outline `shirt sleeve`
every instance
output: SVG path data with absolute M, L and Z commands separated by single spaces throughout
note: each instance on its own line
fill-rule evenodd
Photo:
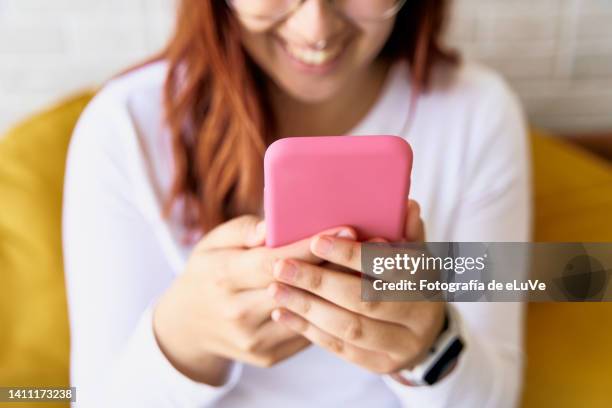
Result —
M 71 384 L 77 388 L 76 405 L 89 407 L 128 406 L 209 406 L 235 385 L 240 374 L 240 366 L 236 364 L 225 386 L 215 387 L 193 381 L 176 370 L 160 351 L 153 332 L 151 313 L 155 299 L 171 284 L 175 274 L 156 237 L 157 232 L 143 213 L 134 192 L 139 190 L 132 168 L 138 161 L 134 156 L 135 152 L 125 141 L 132 137 L 129 116 L 116 101 L 106 101 L 107 96 L 103 94 L 94 99 L 83 114 L 75 130 L 69 150 L 64 191 L 63 236 L 65 271 L 71 331 Z
M 464 188 L 459 199 L 451 239 L 456 242 L 525 242 L 530 240 L 531 209 L 530 204 L 530 160 L 524 116 L 517 100 L 505 84 L 500 81 L 494 85 L 491 95 L 478 102 L 482 109 L 477 113 L 470 146 L 466 155 Z M 461 316 L 460 326 L 465 342 L 465 347 L 453 371 L 433 386 L 410 387 L 401 384 L 386 376 L 385 381 L 401 400 L 404 406 L 451 407 L 514 407 L 519 403 L 522 381 L 523 353 L 522 349 L 523 321 L 523 304 L 518 302 L 492 303 L 481 302 L 471 303 L 452 303 Z M 515 278 L 521 279 L 527 271 L 518 271 Z

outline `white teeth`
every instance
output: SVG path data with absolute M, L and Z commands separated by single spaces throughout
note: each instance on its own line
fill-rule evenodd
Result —
M 334 49 L 326 50 L 314 50 L 297 47 L 287 44 L 286 48 L 289 53 L 295 58 L 306 64 L 318 66 L 322 65 L 326 63 L 338 55 L 341 49 L 340 47 L 335 47 Z

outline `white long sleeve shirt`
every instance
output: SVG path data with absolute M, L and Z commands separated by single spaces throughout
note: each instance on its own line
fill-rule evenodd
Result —
M 150 407 L 401 407 L 514 407 L 520 395 L 522 363 L 522 305 L 518 303 L 458 303 L 453 306 L 459 310 L 467 345 L 452 373 L 432 387 L 408 387 L 344 361 L 314 345 L 272 368 L 260 368 L 236 362 L 226 385 L 214 387 L 192 381 L 177 371 L 161 353 L 153 335 L 151 311 L 157 298 L 183 270 L 191 247 L 182 243 L 180 222 L 161 218 L 161 204 L 172 180 L 172 160 L 168 133 L 162 122 L 162 91 L 167 65 L 160 61 L 111 81 L 91 102 L 77 124 L 69 150 L 64 193 L 64 250 L 71 330 L 71 382 L 77 389 L 77 406 Z M 350 134 L 397 134 L 409 140 L 414 152 L 411 197 L 420 203 L 428 241 L 528 241 L 530 220 L 529 165 L 524 118 L 516 99 L 499 76 L 474 63 L 464 63 L 450 81 L 440 81 L 429 93 L 420 97 L 413 120 L 408 121 L 411 88 L 406 64 L 393 66 L 379 100 Z

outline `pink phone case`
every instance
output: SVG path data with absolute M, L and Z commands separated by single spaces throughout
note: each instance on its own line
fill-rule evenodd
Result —
M 264 206 L 267 231 L 266 246 L 277 247 L 303 239 L 330 228 L 345 225 L 354 227 L 361 240 L 380 237 L 393 241 L 402 239 L 412 163 L 412 151 L 409 144 L 399 136 L 339 136 L 283 138 L 270 145 L 265 153 L 264 164 L 265 181 Z

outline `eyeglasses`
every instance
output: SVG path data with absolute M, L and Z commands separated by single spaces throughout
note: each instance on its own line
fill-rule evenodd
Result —
M 258 20 L 262 22 L 275 23 L 284 19 L 299 9 L 306 0 L 226 0 L 229 6 L 238 14 L 244 17 Z M 393 17 L 405 4 L 406 0 L 329 0 L 333 7 L 341 13 L 351 19 L 362 21 L 371 21 L 384 20 Z

